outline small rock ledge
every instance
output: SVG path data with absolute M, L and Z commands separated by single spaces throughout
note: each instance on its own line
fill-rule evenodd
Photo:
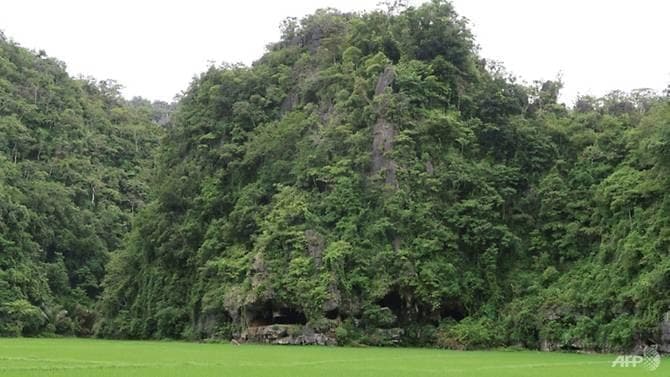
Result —
M 276 344 L 283 345 L 336 345 L 337 343 L 334 337 L 313 331 L 310 327 L 301 325 L 286 325 L 277 324 L 273 325 L 249 327 L 240 337 L 242 341 L 254 343 Z

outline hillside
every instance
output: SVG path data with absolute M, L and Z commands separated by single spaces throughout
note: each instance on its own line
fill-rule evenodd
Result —
M 110 252 L 119 248 L 123 238 L 130 228 L 132 214 L 140 209 L 146 201 L 153 153 L 163 130 L 151 123 L 149 108 L 129 105 L 122 99 L 114 82 L 73 79 L 68 76 L 63 63 L 47 56 L 44 52 L 35 53 L 21 47 L 0 34 L 0 336 L 13 335 L 28 336 L 49 333 L 68 335 L 91 335 L 96 318 L 95 303 L 102 289 L 101 284 Z
M 394 344 L 470 348 L 517 345 L 534 348 L 612 350 L 627 349 L 640 344 L 668 345 L 670 298 L 668 159 L 670 136 L 670 105 L 667 98 L 643 90 L 630 94 L 616 92 L 604 98 L 581 97 L 572 110 L 557 102 L 561 82 L 517 83 L 502 67 L 479 57 L 470 31 L 448 2 L 435 1 L 419 7 L 353 15 L 325 9 L 299 21 L 288 19 L 282 29 L 283 36 L 251 67 L 232 65 L 212 67 L 193 82 L 182 101 L 159 155 L 153 199 L 142 211 L 124 246 L 109 262 L 100 308 L 99 336 L 129 338 L 237 338 L 276 342 Z
M 648 344 L 670 353 L 670 89 L 663 96 L 650 90 L 614 92 L 602 98 L 580 97 L 571 108 L 559 102 L 561 80 L 521 83 L 500 64 L 481 57 L 467 23 L 446 0 L 434 0 L 416 8 L 394 4 L 387 9 L 359 14 L 328 9 L 283 23 L 281 39 L 252 65 L 214 65 L 195 79 L 177 104 L 122 98 L 118 83 L 69 77 L 63 62 L 24 48 L 0 34 L 0 336 L 89 336 L 130 339 L 236 340 L 285 344 L 396 345 L 472 349 L 505 346 L 550 350 L 628 351 Z

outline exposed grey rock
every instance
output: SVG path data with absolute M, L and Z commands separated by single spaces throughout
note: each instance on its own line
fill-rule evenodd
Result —
M 660 327 L 661 335 L 661 343 L 658 348 L 659 352 L 666 353 L 670 353 L 670 311 L 665 313 L 664 319 L 661 323 Z
M 313 259 L 316 267 L 319 267 L 321 264 L 324 248 L 325 250 L 325 240 L 323 236 L 319 233 L 311 229 L 307 229 L 304 233 L 307 244 L 308 253 Z
M 252 267 L 250 273 L 252 277 L 251 280 L 251 284 L 254 289 L 258 288 L 266 278 L 266 267 L 264 259 L 262 253 L 257 253 L 254 257 L 253 263 L 251 267 Z
M 378 334 L 384 339 L 386 344 L 394 345 L 398 345 L 400 343 L 402 335 L 404 334 L 404 330 L 401 328 L 393 328 L 389 329 L 379 329 Z
M 375 94 L 376 96 L 380 95 L 384 93 L 386 88 L 390 86 L 394 82 L 395 78 L 395 72 L 392 66 L 387 66 L 380 76 L 377 82 L 375 89 Z
M 428 160 L 426 163 L 426 172 L 431 175 L 435 174 L 434 173 L 434 166 L 431 160 Z
M 280 110 L 282 114 L 289 112 L 294 109 L 299 102 L 299 97 L 297 92 L 291 92 L 285 97 L 280 106 Z
M 319 24 L 315 26 L 306 32 L 302 41 L 302 45 L 309 50 L 310 53 L 315 53 L 321 45 L 321 41 L 324 35 L 324 32 Z
M 342 299 L 341 294 L 334 279 L 330 283 L 328 287 L 329 298 L 324 302 L 323 308 L 324 312 L 334 311 L 339 308 Z
M 336 338 L 320 333 L 316 333 L 307 326 L 295 325 L 271 325 L 267 326 L 250 327 L 242 335 L 242 340 L 250 342 L 284 345 L 336 345 Z
M 393 150 L 393 144 L 396 132 L 394 125 L 386 119 L 385 112 L 385 105 L 383 102 L 380 106 L 378 118 L 373 128 L 372 167 L 372 174 L 376 174 L 380 172 L 385 172 L 385 183 L 392 187 L 397 188 L 397 181 L 396 176 L 397 166 L 395 162 L 389 157 Z M 392 66 L 388 66 L 380 76 L 377 83 L 375 91 L 375 96 L 383 96 L 386 90 L 393 82 L 395 78 L 395 72 Z
M 542 351 L 555 351 L 560 349 L 560 344 L 556 342 L 550 341 L 549 341 L 545 339 L 541 341 L 540 347 Z
M 319 111 L 319 115 L 320 119 L 323 124 L 327 124 L 330 119 L 334 113 L 335 107 L 333 103 L 329 101 L 328 103 L 322 105 Z

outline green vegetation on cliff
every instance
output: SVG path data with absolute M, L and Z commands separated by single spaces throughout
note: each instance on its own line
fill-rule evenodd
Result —
M 335 335 L 340 343 L 387 344 L 392 329 L 402 328 L 402 344 L 467 348 L 512 345 L 552 348 L 624 349 L 642 343 L 662 343 L 661 321 L 669 309 L 670 269 L 670 198 L 667 194 L 670 144 L 670 105 L 667 99 L 645 91 L 612 94 L 602 99 L 582 97 L 572 110 L 556 102 L 561 83 L 550 81 L 528 86 L 519 84 L 499 66 L 479 58 L 466 23 L 447 2 L 436 1 L 414 8 L 352 15 L 324 9 L 298 22 L 287 19 L 281 40 L 251 67 L 232 66 L 213 67 L 196 79 L 183 99 L 159 155 L 154 199 L 141 213 L 123 248 L 112 257 L 104 283 L 99 336 L 127 338 L 199 338 L 239 336 L 249 326 L 276 324 L 307 324 L 313 329 Z
M 115 338 L 225 339 L 258 334 L 329 342 L 381 345 L 396 344 L 472 349 L 508 345 L 548 349 L 624 350 L 644 344 L 670 348 L 670 100 L 649 90 L 579 98 L 572 109 L 558 102 L 561 81 L 520 84 L 500 66 L 480 57 L 466 23 L 447 1 L 435 0 L 421 6 L 353 14 L 324 9 L 301 20 L 289 19 L 282 25 L 282 37 L 251 67 L 232 65 L 212 67 L 195 79 L 178 105 L 121 99 L 115 83 L 71 79 L 59 61 L 26 50 L 0 36 L 0 335 L 76 334 Z

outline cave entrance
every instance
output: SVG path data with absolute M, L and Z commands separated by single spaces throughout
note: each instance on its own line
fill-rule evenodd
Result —
M 247 309 L 247 317 L 250 318 L 249 325 L 253 327 L 262 326 L 267 326 L 272 324 L 272 304 L 269 302 L 267 302 L 262 304 L 253 306 Z
M 276 324 L 293 325 L 291 324 L 301 325 L 305 325 L 307 321 L 305 314 L 300 310 L 291 307 L 281 306 L 271 301 L 267 301 L 262 304 L 254 306 L 248 309 L 248 318 L 251 318 L 250 322 L 250 326 L 254 327 L 259 326 L 267 326 Z
M 461 321 L 465 316 L 465 310 L 460 302 L 454 301 L 447 301 L 443 302 L 440 308 L 440 318 L 443 319 L 449 318 L 453 319 L 457 321 Z
M 383 297 L 378 303 L 378 305 L 391 309 L 394 314 L 400 314 L 402 307 L 402 299 L 400 295 L 396 290 L 392 290 Z
M 293 324 L 306 325 L 307 321 L 305 314 L 301 311 L 291 308 L 281 308 L 273 313 L 273 324 Z
M 403 310 L 403 300 L 400 294 L 397 289 L 393 289 L 386 294 L 382 299 L 377 301 L 377 305 L 388 308 L 392 312 L 395 317 L 397 321 L 401 322 L 407 317 Z
M 325 318 L 332 320 L 334 320 L 340 317 L 339 309 L 336 308 L 331 310 L 326 311 L 325 316 Z

